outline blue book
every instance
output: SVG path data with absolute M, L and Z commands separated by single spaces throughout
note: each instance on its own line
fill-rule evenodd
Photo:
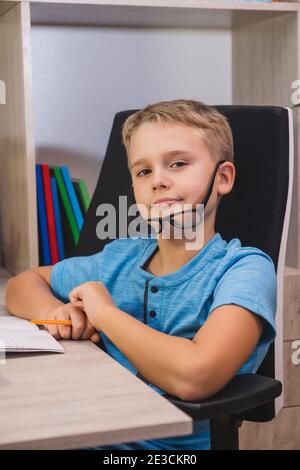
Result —
M 50 246 L 48 232 L 47 217 L 46 212 L 45 199 L 43 185 L 42 172 L 40 164 L 36 164 L 36 178 L 37 196 L 38 216 L 41 246 L 42 264 L 47 266 L 51 265 L 51 261 Z
M 61 171 L 63 178 L 68 194 L 69 198 L 75 218 L 76 222 L 79 232 L 80 232 L 84 221 L 81 209 L 78 201 L 77 196 L 72 183 L 69 172 L 68 168 L 66 166 L 62 166 Z
M 56 234 L 58 250 L 59 260 L 63 260 L 65 257 L 64 252 L 64 248 L 63 237 L 61 220 L 59 204 L 58 196 L 57 183 L 55 177 L 50 177 L 51 183 L 51 187 L 53 202 L 54 215 L 55 219 Z

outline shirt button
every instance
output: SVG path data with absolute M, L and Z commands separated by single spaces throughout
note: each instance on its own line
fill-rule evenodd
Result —
M 159 289 L 155 286 L 152 286 L 151 288 L 151 292 L 156 293 L 158 290 Z
M 152 310 L 151 312 L 150 310 L 150 317 L 154 318 L 155 316 L 156 318 L 156 312 Z

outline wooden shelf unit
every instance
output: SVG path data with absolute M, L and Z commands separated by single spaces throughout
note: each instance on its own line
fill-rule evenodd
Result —
M 0 79 L 6 83 L 7 95 L 7 105 L 0 105 L 0 124 L 1 152 L 0 169 L 1 175 L 0 198 L 0 249 L 3 267 L 13 274 L 38 264 L 38 248 L 35 177 L 35 143 L 32 104 L 32 81 L 31 28 L 36 24 L 87 25 L 152 28 L 172 27 L 191 28 L 228 28 L 232 33 L 232 88 L 233 104 L 271 104 L 291 106 L 292 82 L 300 77 L 298 55 L 299 29 L 299 2 L 258 3 L 252 2 L 184 0 L 74 0 L 65 0 L 62 4 L 58 0 L 19 2 L 6 0 L 0 2 Z M 298 194 L 294 193 L 294 209 L 288 245 L 288 264 L 295 267 L 300 266 L 298 218 Z

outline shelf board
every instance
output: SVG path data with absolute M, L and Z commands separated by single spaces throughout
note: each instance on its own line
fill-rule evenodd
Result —
M 30 0 L 32 24 L 67 25 L 87 25 L 133 27 L 207 28 L 230 28 L 244 24 L 255 22 L 268 18 L 290 12 L 298 12 L 300 8 L 299 2 L 276 2 L 272 3 L 256 2 L 241 2 L 237 0 L 126 0 Z M 0 16 L 17 4 L 15 0 L 0 1 Z
M 285 266 L 285 276 L 299 276 L 300 278 L 300 270 L 298 268 L 287 266 Z
M 32 24 L 66 25 L 95 25 L 104 26 L 137 27 L 205 28 L 231 28 L 239 25 L 258 21 L 280 15 L 299 11 L 300 4 L 296 2 L 272 3 L 225 1 L 212 0 L 208 1 L 198 0 L 94 0 L 64 0 L 64 4 L 59 0 L 31 0 L 31 18 Z
M 9 0 L 7 1 L 0 1 L 0 17 L 12 8 L 17 4 L 17 2 Z
M 250 1 L 228 0 L 29 0 L 30 3 L 53 4 L 66 4 L 73 5 L 77 4 L 86 5 L 126 6 L 145 7 L 157 7 L 180 8 L 188 8 L 230 10 L 251 10 L 296 11 L 299 7 L 299 3 L 295 1 L 293 2 L 274 2 L 270 3 Z M 7 0 L 11 2 L 16 0 Z

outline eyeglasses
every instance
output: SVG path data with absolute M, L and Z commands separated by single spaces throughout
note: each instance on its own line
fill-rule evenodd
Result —
M 149 237 L 149 227 L 151 231 L 151 235 L 157 235 L 161 233 L 163 229 L 164 224 L 169 223 L 174 227 L 180 229 L 192 229 L 198 226 L 202 223 L 204 216 L 204 211 L 207 204 L 211 195 L 213 187 L 216 174 L 220 165 L 228 160 L 224 159 L 217 162 L 207 191 L 201 203 L 196 205 L 197 207 L 189 210 L 185 210 L 172 213 L 165 216 L 159 217 L 151 217 L 146 220 L 147 228 L 147 234 Z

